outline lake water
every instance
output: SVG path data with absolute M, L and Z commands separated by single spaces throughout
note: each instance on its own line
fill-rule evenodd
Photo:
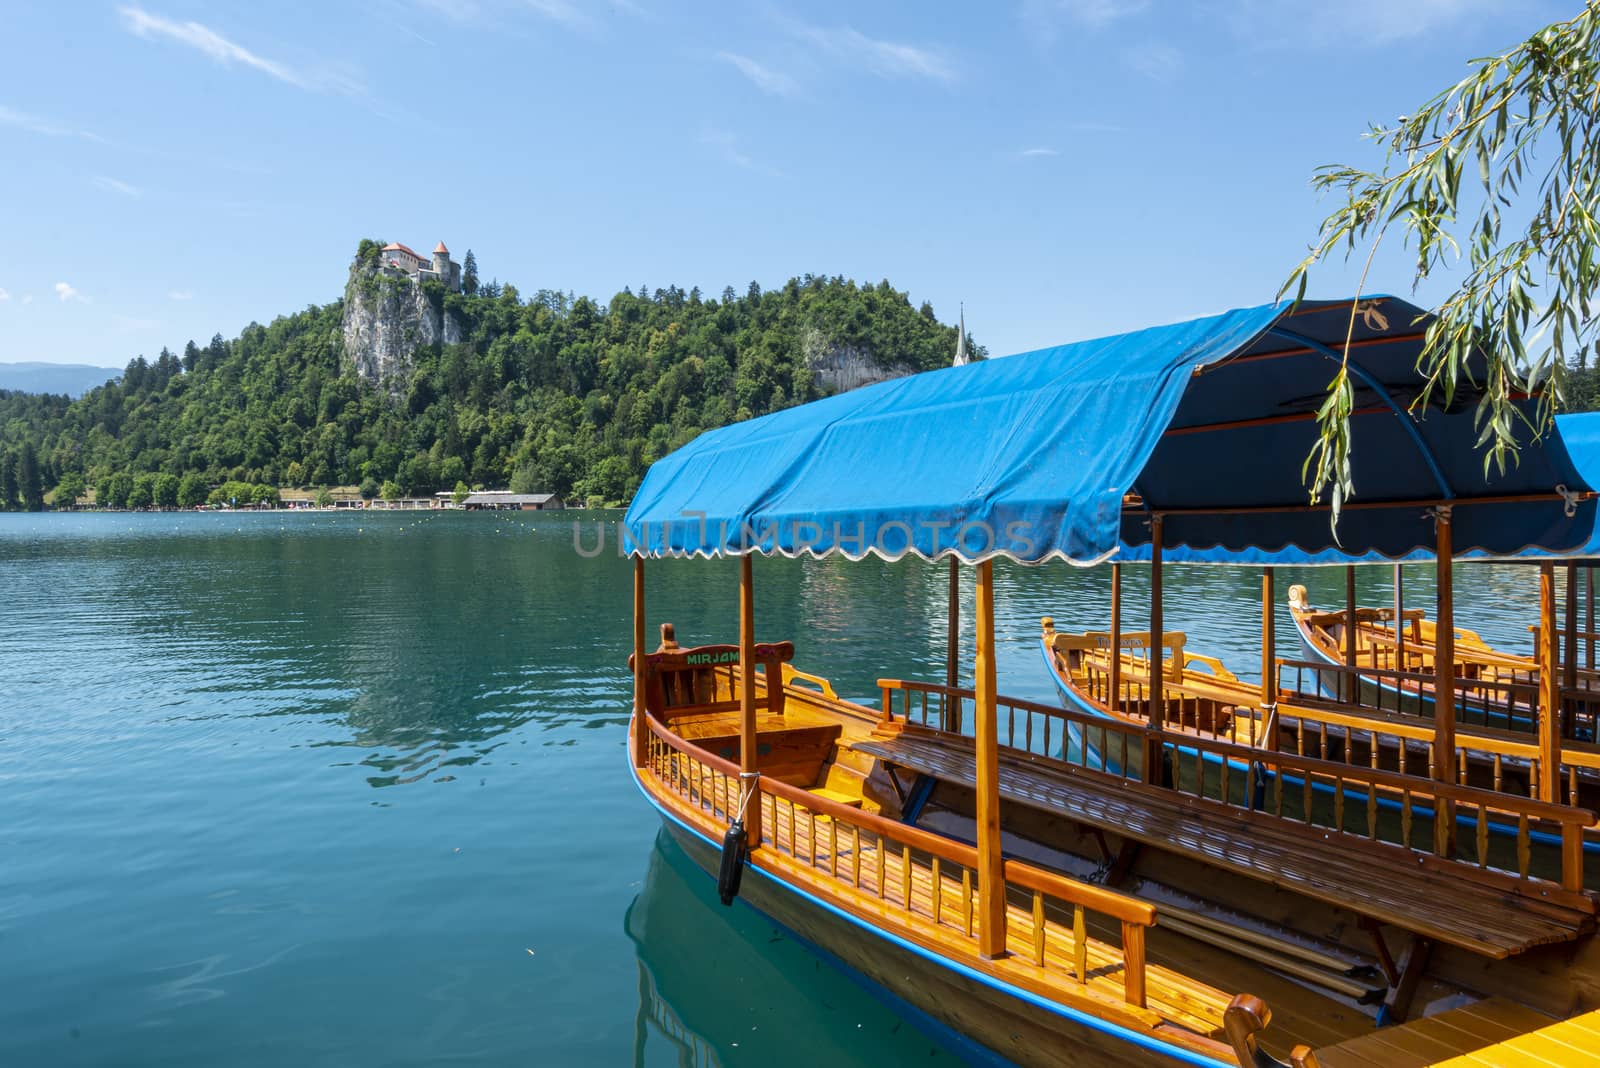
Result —
M 615 553 L 615 514 L 257 514 L 0 516 L 0 1065 L 583 1065 L 956 1063 L 958 1059 L 746 907 L 720 908 L 712 884 L 664 840 L 625 768 L 632 568 Z M 832 676 L 840 692 L 875 703 L 879 675 L 943 680 L 945 572 L 941 565 L 759 560 L 756 565 L 758 636 L 797 641 L 797 666 Z M 1001 692 L 1053 701 L 1036 646 L 1039 615 L 1053 614 L 1063 629 L 1105 625 L 1107 569 L 996 567 Z M 1171 568 L 1166 621 L 1245 677 L 1259 671 L 1259 574 L 1234 569 Z M 648 566 L 650 627 L 670 618 L 684 644 L 736 640 L 736 564 L 671 561 Z M 1458 568 L 1459 618 L 1505 648 L 1529 650 L 1537 576 L 1528 568 Z M 1320 605 L 1343 601 L 1342 570 L 1280 570 L 1278 590 L 1305 581 Z M 1372 567 L 1360 576 L 1363 601 L 1388 603 L 1391 571 Z M 1131 567 L 1124 586 L 1130 630 L 1147 591 L 1145 569 Z M 1408 569 L 1408 605 L 1432 607 L 1428 568 Z M 1280 656 L 1291 653 L 1287 613 L 1280 613 Z

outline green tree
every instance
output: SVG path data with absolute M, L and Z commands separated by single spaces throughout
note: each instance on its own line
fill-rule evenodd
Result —
M 457 481 L 452 492 L 452 502 L 459 507 L 471 494 L 471 490 L 464 481 Z
M 86 495 L 87 489 L 84 478 L 79 472 L 69 472 L 63 475 L 54 491 L 54 507 L 58 509 L 65 509 L 73 507 L 77 500 Z
M 479 288 L 479 282 L 477 262 L 473 251 L 469 248 L 466 253 L 463 261 L 462 284 L 463 292 L 468 295 L 477 295 Z
M 315 495 L 315 505 L 319 508 L 328 508 L 334 506 L 334 498 L 332 492 L 328 487 L 324 486 L 318 488 Z
M 1338 199 L 1307 256 L 1286 281 L 1284 290 L 1304 294 L 1311 266 L 1328 255 L 1364 253 L 1368 269 L 1382 241 L 1396 231 L 1414 255 L 1416 283 L 1465 257 L 1465 270 L 1427 329 L 1420 362 L 1429 384 L 1413 405 L 1426 405 L 1435 390 L 1449 403 L 1459 382 L 1470 377 L 1467 360 L 1479 349 L 1487 356 L 1487 375 L 1477 410 L 1486 447 L 1485 464 L 1503 469 L 1516 453 L 1517 396 L 1542 389 L 1536 424 L 1543 430 L 1563 398 L 1568 361 L 1600 343 L 1600 321 L 1591 302 L 1600 282 L 1600 21 L 1600 1 L 1589 0 L 1577 16 L 1545 27 L 1510 50 L 1472 62 L 1472 73 L 1392 124 L 1371 127 L 1368 137 L 1387 154 L 1377 171 L 1343 164 L 1320 168 L 1312 185 Z M 1327 490 L 1335 510 L 1354 492 L 1349 465 L 1354 388 L 1346 365 L 1336 374 L 1319 417 L 1320 436 L 1306 464 L 1313 500 Z
M 44 506 L 44 489 L 38 454 L 34 443 L 30 440 L 24 440 L 16 462 L 16 478 L 22 506 L 26 511 L 41 511 Z
M 541 492 L 540 485 L 541 474 L 537 466 L 531 463 L 524 463 L 515 469 L 510 480 L 509 488 L 512 493 L 521 494 L 531 494 Z
M 163 509 L 175 508 L 179 503 L 179 493 L 182 482 L 178 476 L 168 473 L 160 473 L 155 476 L 152 482 L 152 502 L 155 507 Z
M 154 502 L 153 487 L 153 476 L 145 474 L 134 477 L 132 488 L 126 499 L 126 505 L 129 509 L 138 510 L 146 509 L 152 506 Z
M 110 476 L 106 483 L 106 488 L 103 495 L 103 506 L 115 509 L 122 509 L 130 507 L 130 500 L 135 488 L 134 478 L 130 473 L 119 472 Z
M 12 510 L 18 502 L 18 485 L 16 475 L 16 458 L 11 451 L 0 448 L 0 511 Z
M 209 489 L 206 479 L 198 473 L 191 472 L 183 476 L 179 483 L 177 494 L 177 504 L 183 508 L 193 508 L 205 503 L 208 495 Z
M 380 490 L 380 485 L 373 477 L 367 477 L 362 480 L 359 487 L 359 495 L 365 500 L 369 501 L 379 496 Z
M 402 489 L 398 483 L 392 480 L 388 480 L 383 483 L 381 489 L 381 496 L 386 501 L 396 501 L 404 495 Z

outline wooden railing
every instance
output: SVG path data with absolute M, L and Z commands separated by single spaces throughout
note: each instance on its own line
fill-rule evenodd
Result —
M 1301 755 L 1339 763 L 1391 770 L 1431 778 L 1437 770 L 1433 726 L 1425 720 L 1366 710 L 1348 710 L 1324 703 L 1291 704 L 1286 700 L 1278 703 L 1280 746 Z M 1543 794 L 1543 757 L 1536 743 L 1524 734 L 1471 727 L 1457 730 L 1454 773 L 1456 782 L 1506 794 L 1536 798 Z M 1565 741 L 1553 791 L 1556 801 L 1581 808 L 1580 783 L 1600 783 L 1600 746 Z M 1292 742 L 1285 741 L 1283 734 L 1292 734 Z
M 1500 872 L 1529 884 L 1528 893 L 1538 895 L 1537 883 L 1556 883 L 1569 892 L 1583 888 L 1582 842 L 1585 829 L 1596 823 L 1594 811 L 1374 768 L 1213 739 L 1150 730 L 1142 725 L 1009 698 L 1000 698 L 1001 744 L 1015 748 L 1004 727 L 1008 707 L 1058 723 L 1072 741 L 1047 757 L 1130 781 L 1141 777 L 1128 758 L 1152 747 L 1172 771 L 1165 784 L 1174 791 L 1242 809 L 1264 811 L 1280 819 L 1331 833 L 1360 837 L 1448 861 Z M 899 680 L 880 680 L 887 718 L 893 718 L 890 694 L 904 694 L 903 706 L 917 707 L 912 695 L 931 690 L 971 701 L 974 692 Z M 1551 866 L 1560 873 L 1552 880 L 1534 871 L 1532 859 L 1536 843 L 1531 831 L 1548 826 L 1561 844 Z M 1488 833 L 1492 815 L 1507 817 L 1516 857 L 1498 856 Z M 1476 833 L 1469 837 L 1454 833 L 1458 814 L 1473 820 Z
M 1279 693 L 1298 704 L 1330 702 L 1414 717 L 1431 716 L 1435 676 L 1429 673 L 1379 668 L 1358 664 L 1354 667 L 1299 660 L 1276 661 Z M 1457 677 L 1454 682 L 1457 723 L 1495 727 L 1527 734 L 1537 729 L 1538 683 L 1515 682 Z
M 969 708 L 975 691 L 892 679 L 878 679 L 881 698 L 880 713 L 885 720 L 895 719 L 953 733 L 959 733 L 959 711 L 965 703 Z M 997 699 L 999 740 L 1009 747 L 1043 755 L 1057 754 L 1064 745 L 1077 744 L 1065 712 L 1057 706 L 1001 695 Z M 1137 749 L 1129 752 L 1111 754 L 1117 760 L 1138 759 Z
M 890 910 L 912 930 L 932 928 L 963 943 L 977 956 L 977 853 L 973 847 L 771 780 L 761 779 L 759 793 L 763 807 L 761 848 L 792 859 L 837 891 L 860 898 L 873 909 Z M 1122 925 L 1122 945 L 1118 956 L 1123 978 L 1123 1000 L 1145 1009 L 1145 929 L 1157 922 L 1154 905 L 1007 858 L 1003 870 L 1009 900 L 1028 900 L 1032 909 L 1008 909 L 1008 944 L 1027 948 L 1016 955 L 1047 971 L 1058 971 L 1057 961 L 1067 960 L 1066 973 L 1080 985 L 1087 985 L 1096 970 L 1090 967 L 1086 911 L 1106 916 Z M 650 718 L 647 765 L 659 784 L 721 826 L 737 815 L 740 804 L 739 767 L 698 749 Z M 1048 921 L 1047 912 L 1062 908 L 1073 916 L 1070 931 Z

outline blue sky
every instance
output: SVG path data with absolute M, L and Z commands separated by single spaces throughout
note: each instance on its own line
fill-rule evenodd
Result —
M 364 236 L 475 252 L 484 277 L 605 297 L 627 286 L 769 286 L 807 272 L 889 281 L 951 321 L 964 300 L 970 330 L 997 355 L 1270 300 L 1326 214 L 1307 184 L 1318 163 L 1373 161 L 1361 131 L 1407 110 L 1464 73 L 1466 58 L 1506 47 L 1578 5 L 1498 0 L 1026 0 L 1002 3 L 669 3 L 665 0 L 375 0 L 351 3 L 5 3 L 0 8 L 0 359 L 111 364 L 338 298 L 356 242 Z M 1407 261 L 1398 252 L 1378 259 L 1368 290 L 1408 291 Z M 1313 295 L 1336 296 L 1355 286 L 1359 265 L 1330 264 L 1313 275 Z

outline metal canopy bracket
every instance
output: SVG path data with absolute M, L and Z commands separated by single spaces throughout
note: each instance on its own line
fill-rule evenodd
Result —
M 1394 414 L 1412 439 L 1435 481 L 1444 500 L 1454 499 L 1455 494 L 1436 458 L 1411 417 L 1394 399 L 1379 381 L 1363 366 L 1328 346 L 1311 338 L 1274 325 L 1266 333 L 1303 346 L 1347 367 L 1364 385 L 1375 393 Z

